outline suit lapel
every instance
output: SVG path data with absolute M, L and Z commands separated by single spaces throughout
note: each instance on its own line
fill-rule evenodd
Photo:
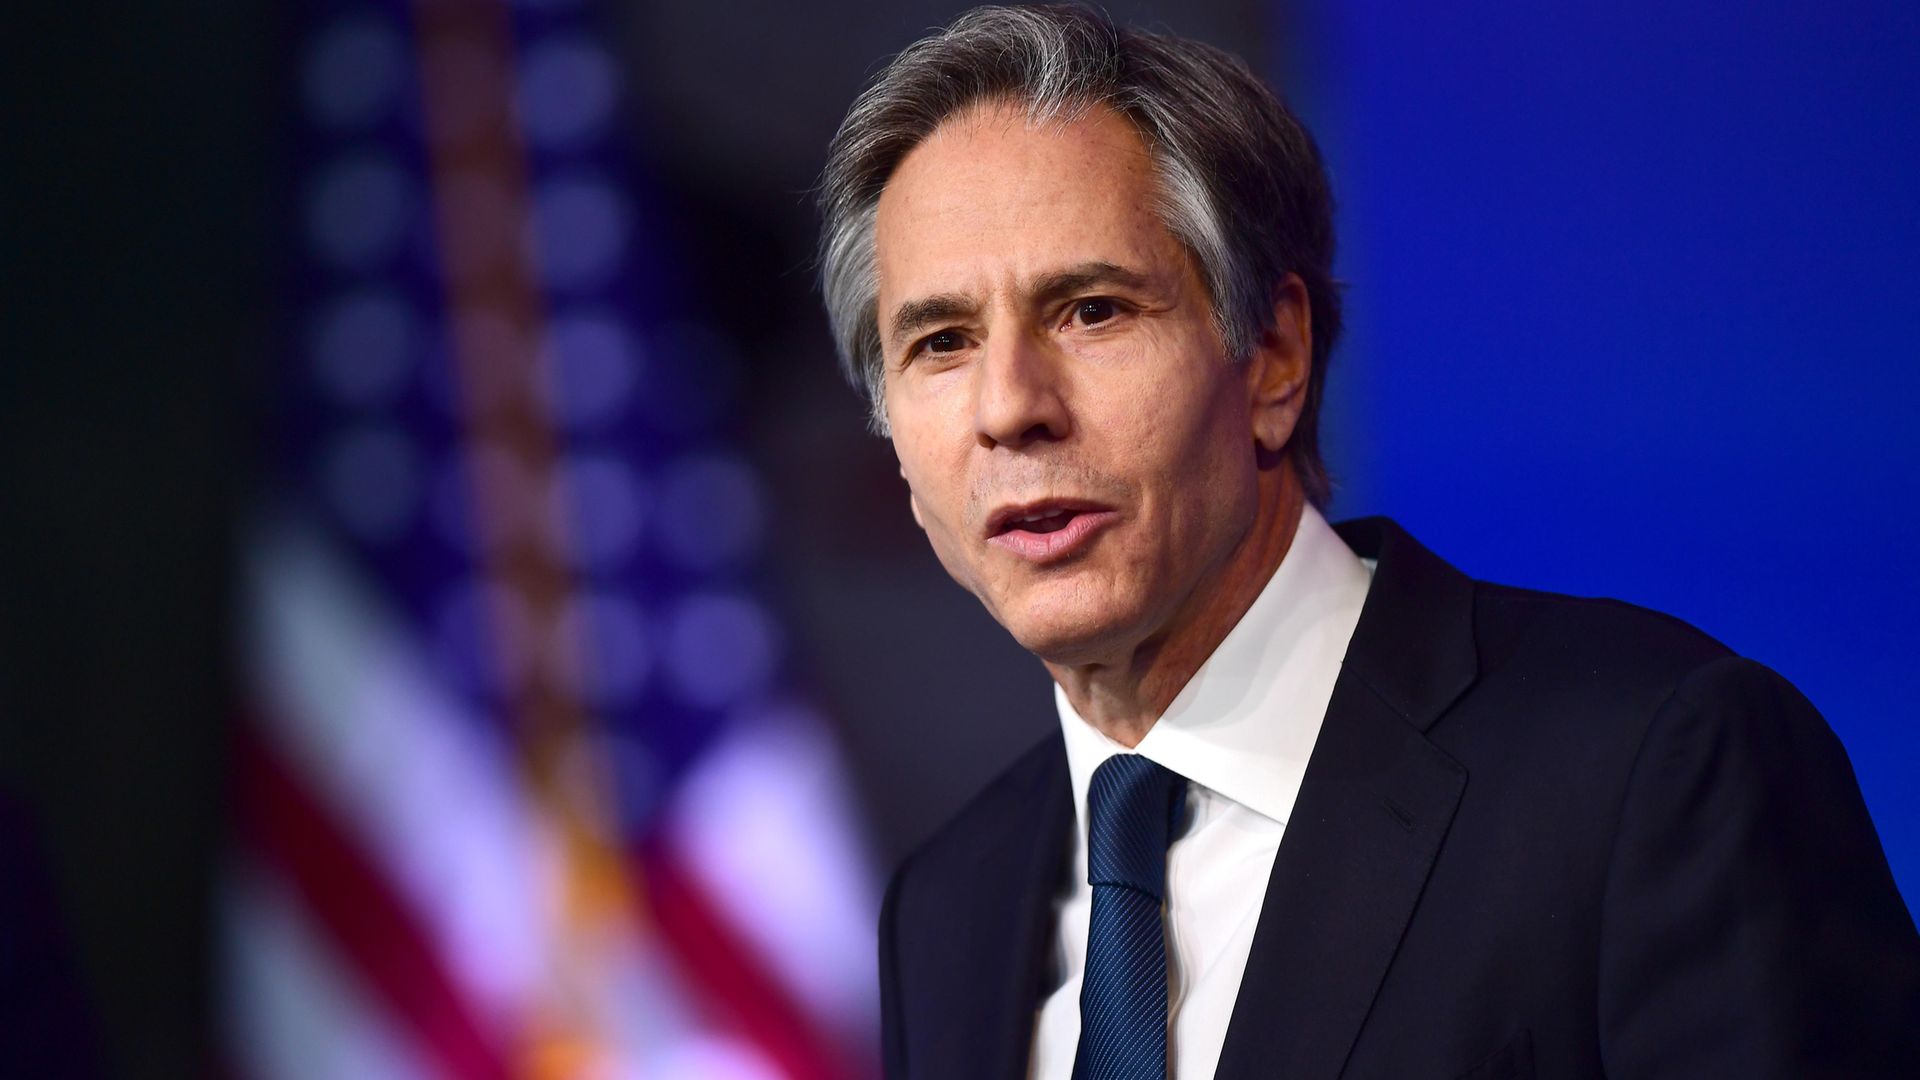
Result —
M 1057 733 L 1035 752 L 1038 758 L 1004 799 L 997 800 L 997 820 L 982 834 L 989 841 L 977 851 L 972 872 L 956 883 L 951 923 L 963 937 L 951 955 L 953 986 L 963 988 L 964 996 L 933 1021 L 947 1027 L 950 1037 L 937 1040 L 945 1047 L 944 1060 L 918 1062 L 914 1074 L 965 1079 L 1026 1075 L 1051 934 L 1054 896 L 1065 879 L 1073 819 L 1071 789 L 1062 745 Z
M 1377 519 L 1339 527 L 1357 553 L 1380 561 L 1275 863 L 1216 1076 L 1225 1079 L 1282 1076 L 1295 1080 L 1329 1080 L 1339 1075 L 1414 910 L 1468 779 L 1462 766 L 1426 739 L 1423 732 L 1475 677 L 1472 635 L 1472 583 L 1390 523 Z
M 1337 1076 L 1402 935 L 1466 783 L 1465 771 L 1422 737 L 1359 682 L 1342 675 L 1274 866 L 1216 1077 L 1223 1078 L 1286 1076 L 1292 1080 L 1320 1080 Z

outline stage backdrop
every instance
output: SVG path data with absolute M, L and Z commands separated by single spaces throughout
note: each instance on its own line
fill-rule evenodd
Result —
M 1640 0 L 1584 8 L 1485 0 L 1434 6 L 1346 0 L 1298 7 L 1283 27 L 1286 82 L 1327 148 L 1340 198 L 1351 335 L 1334 361 L 1330 456 L 1341 475 L 1338 516 L 1387 512 L 1468 572 L 1517 585 L 1617 597 L 1676 614 L 1792 679 L 1823 711 L 1847 747 L 1910 907 L 1920 895 L 1920 728 L 1915 725 L 1915 603 L 1920 594 L 1920 444 L 1913 413 L 1920 394 L 1920 64 L 1920 9 L 1901 3 L 1682 5 Z

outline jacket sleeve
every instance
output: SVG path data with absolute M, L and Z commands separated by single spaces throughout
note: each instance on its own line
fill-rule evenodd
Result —
M 1824 720 L 1789 683 L 1761 665 L 1730 656 L 1704 665 L 1685 678 L 1650 723 L 1628 782 L 1610 862 L 1601 922 L 1599 1004 L 1601 1051 L 1609 1078 L 1715 1077 L 1920 1077 L 1920 937 L 1899 895 L 1844 751 Z

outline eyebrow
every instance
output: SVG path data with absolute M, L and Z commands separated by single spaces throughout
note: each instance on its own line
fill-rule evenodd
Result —
M 1089 261 L 1041 275 L 1023 290 L 1030 303 L 1039 305 L 1103 285 L 1116 285 L 1124 288 L 1141 289 L 1151 285 L 1151 279 L 1144 273 L 1106 261 Z M 895 347 L 918 331 L 938 323 L 976 317 L 981 306 L 976 299 L 960 293 L 944 293 L 905 301 L 895 309 L 887 338 L 890 347 Z
M 906 301 L 895 310 L 888 339 L 889 345 L 894 347 L 926 327 L 948 321 L 971 318 L 979 312 L 979 304 L 963 294 L 947 293 Z

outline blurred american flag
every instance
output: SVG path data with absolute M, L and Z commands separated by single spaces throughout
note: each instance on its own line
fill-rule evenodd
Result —
M 232 1067 L 242 1077 L 478 1077 L 843 1078 L 870 1074 L 875 1023 L 871 929 L 877 898 L 829 727 L 793 687 L 779 625 L 754 586 L 767 509 L 758 474 L 723 437 L 741 368 L 722 332 L 686 321 L 659 200 L 650 201 L 625 113 L 628 79 L 593 10 L 570 0 L 312 3 L 296 18 L 290 82 L 299 119 L 289 158 L 288 344 L 275 415 L 282 468 L 248 538 L 244 733 L 236 758 L 241 836 L 225 896 L 225 1014 Z

